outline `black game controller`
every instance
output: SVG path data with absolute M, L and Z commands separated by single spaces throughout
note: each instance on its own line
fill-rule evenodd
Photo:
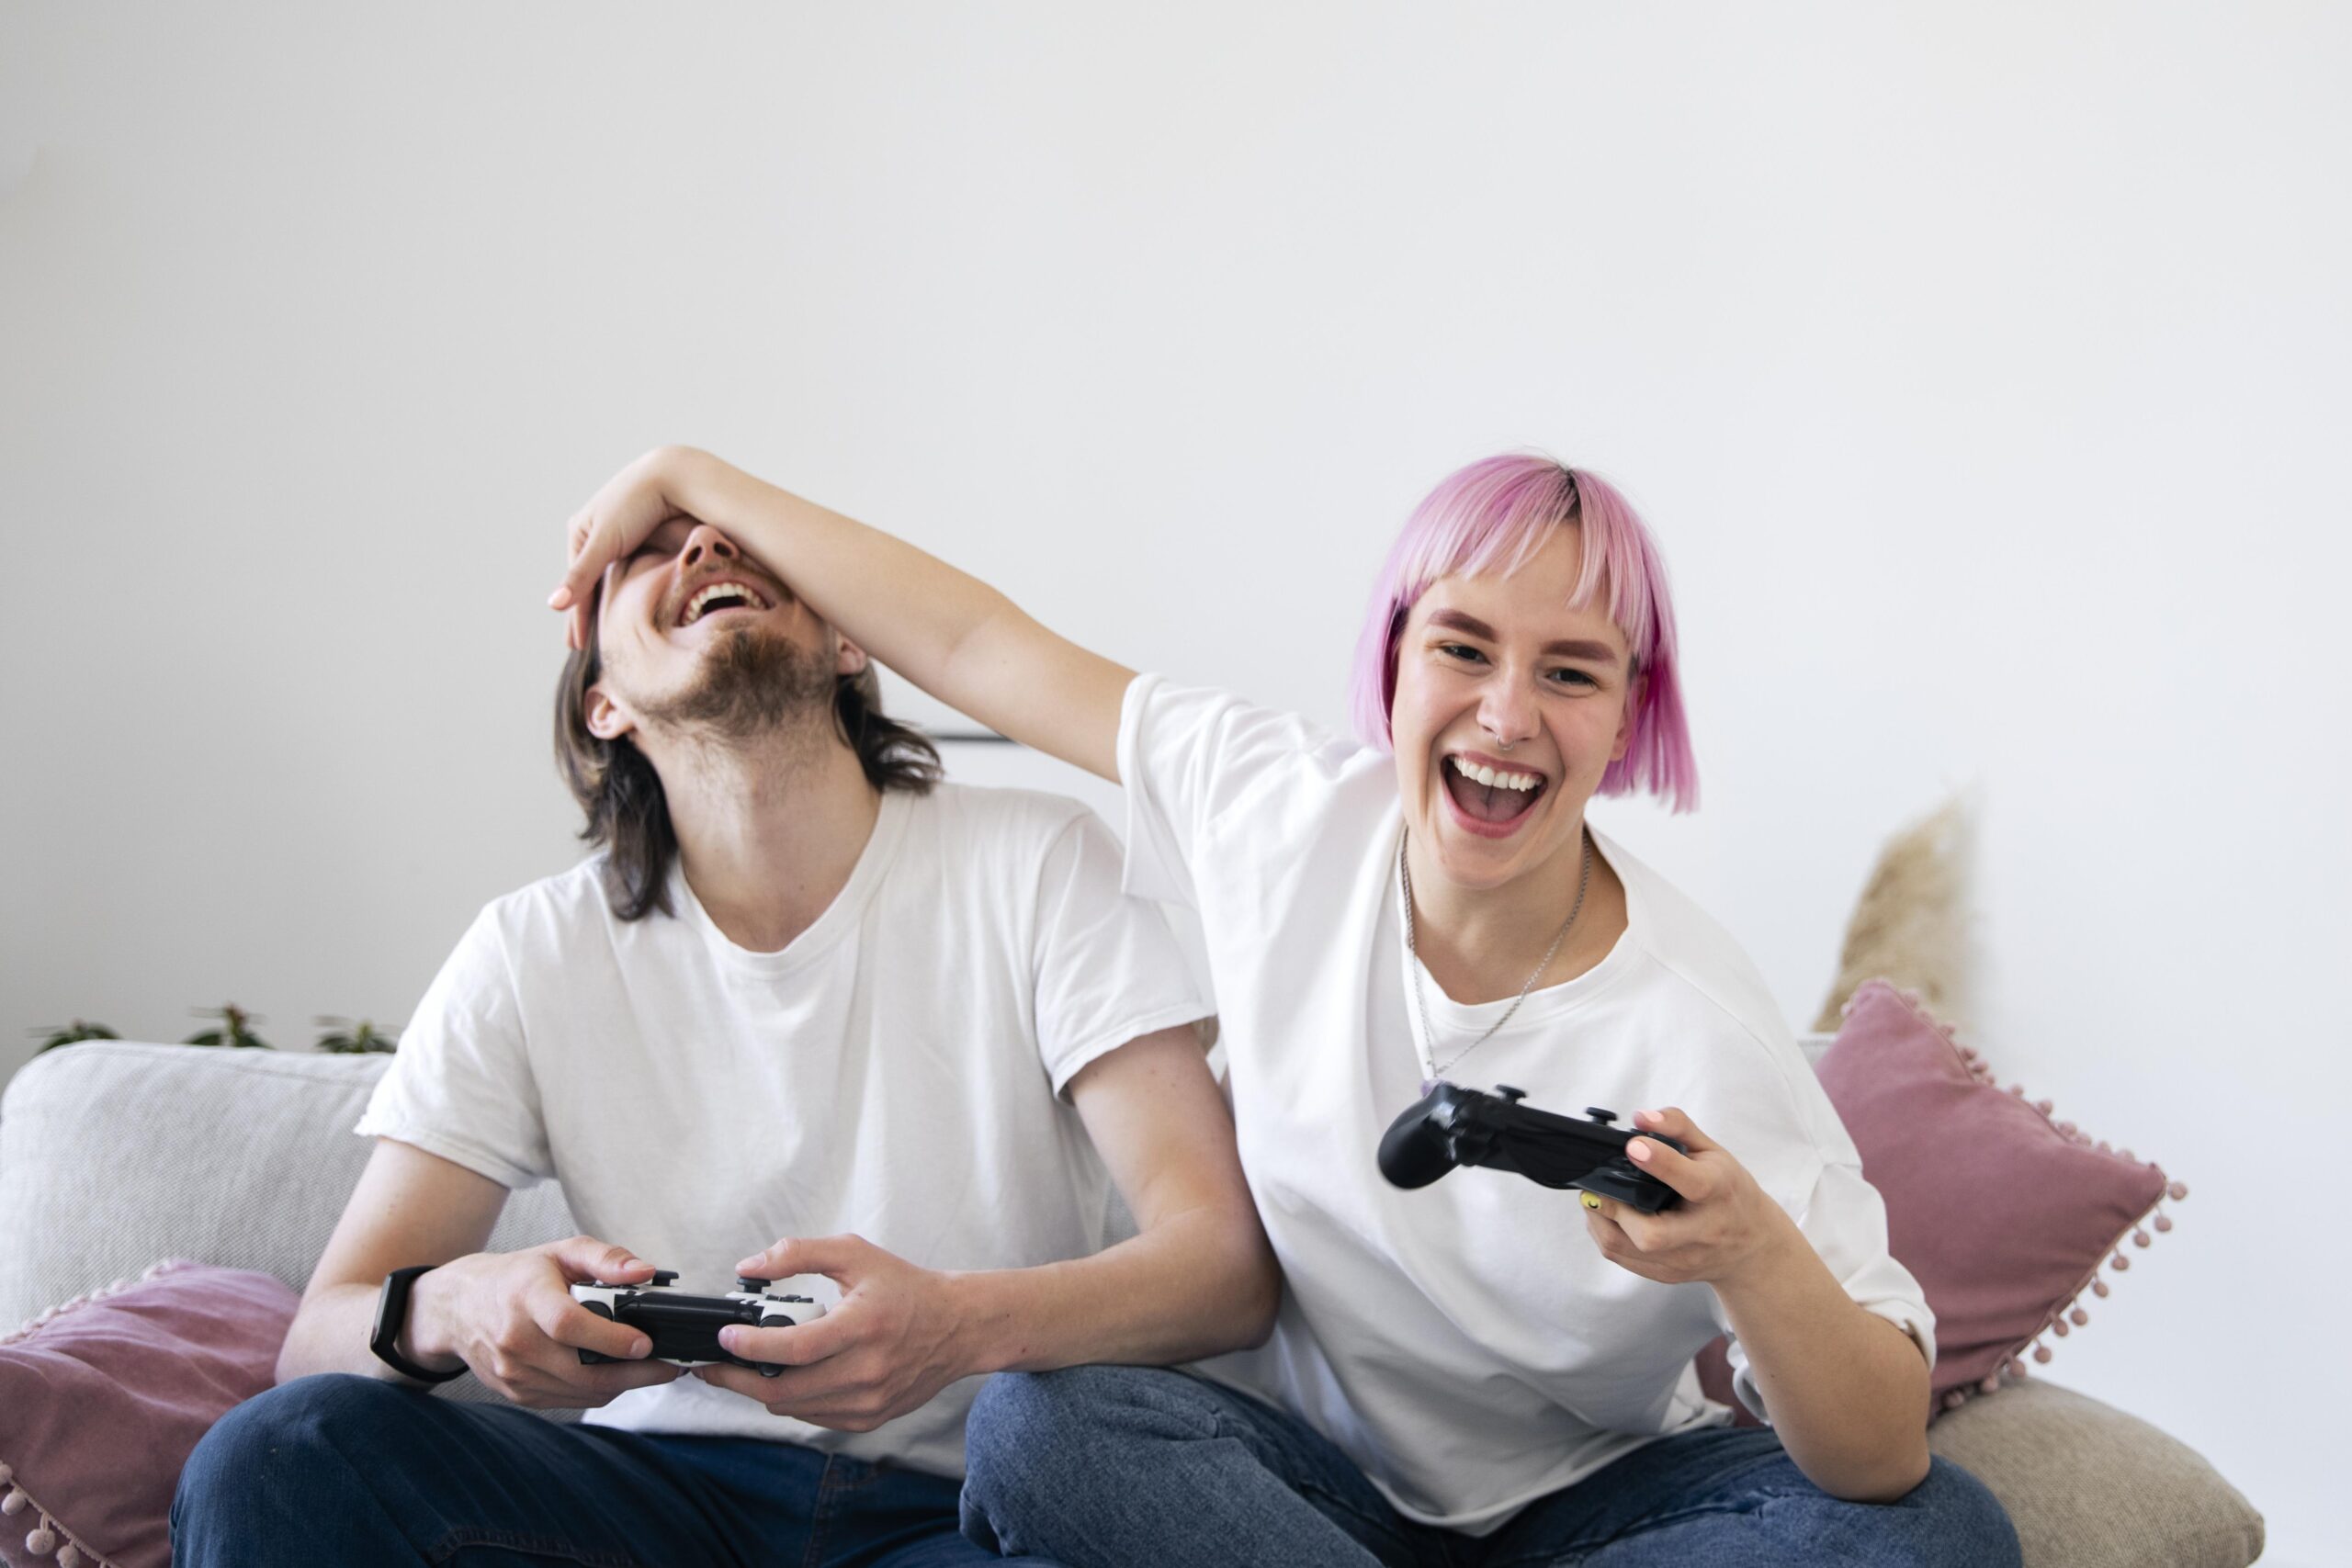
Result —
M 1646 1214 L 1676 1206 L 1679 1196 L 1661 1180 L 1634 1165 L 1623 1151 L 1634 1136 L 1646 1137 L 1687 1154 L 1678 1140 L 1659 1134 L 1617 1128 L 1614 1111 L 1589 1107 L 1587 1120 L 1579 1121 L 1520 1104 L 1525 1091 L 1503 1085 L 1491 1094 L 1441 1080 L 1394 1121 L 1380 1143 L 1377 1164 L 1385 1178 L 1401 1189 L 1427 1187 L 1458 1165 L 1476 1165 L 1511 1171 L 1549 1189 L 1576 1188 L 1623 1202 Z
M 674 1271 L 658 1270 L 645 1285 L 614 1285 L 600 1281 L 572 1285 L 571 1294 L 590 1312 L 644 1331 L 652 1341 L 648 1359 L 684 1363 L 722 1362 L 752 1369 L 768 1378 L 783 1372 L 783 1365 L 751 1360 L 729 1353 L 718 1343 L 718 1330 L 733 1323 L 760 1327 L 792 1326 L 823 1315 L 824 1308 L 806 1296 L 772 1292 L 769 1280 L 739 1276 L 737 1292 L 716 1297 L 677 1293 L 667 1289 L 678 1277 Z M 620 1359 L 584 1348 L 577 1351 L 582 1363 L 593 1364 Z

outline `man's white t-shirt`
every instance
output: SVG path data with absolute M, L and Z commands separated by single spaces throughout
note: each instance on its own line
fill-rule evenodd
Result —
M 481 912 L 427 993 L 356 1130 L 413 1145 L 514 1189 L 555 1177 L 582 1230 L 681 1275 L 679 1290 L 731 1290 L 735 1261 L 780 1239 L 853 1233 L 920 1266 L 951 1270 L 1019 1267 L 1085 1256 L 1102 1248 L 1111 1183 L 1063 1089 L 1088 1063 L 1138 1036 L 1209 1013 L 1159 911 L 1119 892 L 1121 850 L 1107 827 L 1078 803 L 1039 793 L 940 785 L 926 795 L 885 792 L 872 835 L 846 884 L 818 920 L 776 953 L 743 950 L 719 931 L 678 871 L 668 886 L 677 914 L 624 923 L 609 911 L 596 858 L 497 900 Z M 687 1378 L 626 1393 L 584 1419 L 635 1430 L 764 1437 L 958 1476 L 966 1414 L 980 1379 L 960 1380 L 919 1410 L 865 1434 L 842 1433 L 775 1416 L 745 1396 Z
M 1336 1442 L 1406 1517 L 1479 1535 L 1657 1437 L 1727 1418 L 1699 1393 L 1691 1358 L 1728 1325 L 1711 1287 L 1653 1283 L 1605 1259 L 1590 1238 L 1576 1198 L 1501 1171 L 1463 1168 L 1415 1191 L 1396 1189 L 1378 1173 L 1374 1153 L 1392 1119 L 1420 1098 L 1422 1072 L 1411 1031 L 1396 866 L 1402 817 L 1392 759 L 1217 692 L 1176 688 L 1142 675 L 1125 694 L 1116 757 L 1128 804 L 1126 888 L 1198 909 L 1221 1023 L 1243 1167 L 1290 1287 L 1272 1341 L 1202 1369 L 1287 1408 Z M 1601 963 L 1571 981 L 1531 993 L 1514 1019 L 1445 1076 L 1471 1087 L 1518 1086 L 1534 1105 L 1564 1114 L 1680 1106 L 1790 1213 L 1854 1301 L 1906 1329 L 1932 1357 L 1932 1317 L 1915 1281 L 1887 1253 L 1883 1206 L 1758 973 L 1728 934 L 1670 886 L 1597 831 L 1593 840 L 1625 886 L 1628 928 Z M 1511 1002 L 1458 1005 L 1422 972 L 1440 1063 L 1502 1017 Z M 1731 1349 L 1742 1400 L 1762 1411 L 1742 1351 Z

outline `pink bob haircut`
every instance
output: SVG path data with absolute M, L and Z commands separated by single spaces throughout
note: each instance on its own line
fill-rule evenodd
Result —
M 1643 791 L 1660 796 L 1676 812 L 1696 808 L 1699 784 L 1679 682 L 1675 625 L 1663 558 L 1649 531 L 1622 494 L 1597 476 L 1538 455 L 1505 455 L 1479 460 L 1445 478 L 1417 507 L 1396 542 L 1379 578 L 1358 645 L 1351 682 L 1351 710 L 1359 738 L 1376 750 L 1389 750 L 1399 642 L 1410 610 L 1431 583 L 1442 576 L 1516 573 L 1558 527 L 1577 527 L 1582 535 L 1583 564 L 1568 604 L 1580 610 L 1605 593 L 1609 617 L 1625 637 L 1632 656 L 1634 713 L 1627 752 L 1609 766 L 1597 790 L 1604 796 Z

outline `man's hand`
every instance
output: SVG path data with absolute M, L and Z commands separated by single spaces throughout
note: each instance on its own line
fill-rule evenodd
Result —
M 1739 1162 L 1708 1137 L 1679 1109 L 1634 1113 L 1634 1129 L 1675 1138 L 1689 1150 L 1687 1155 L 1649 1138 L 1634 1137 L 1626 1145 L 1629 1159 L 1679 1194 L 1681 1204 L 1653 1215 L 1591 1193 L 1581 1193 L 1589 1231 L 1607 1258 L 1637 1275 L 1664 1283 L 1703 1282 L 1720 1286 L 1776 1255 L 1791 1243 L 1811 1249 L 1800 1232 Z
M 752 1398 L 775 1414 L 840 1430 L 863 1432 L 919 1408 L 952 1381 L 987 1369 L 972 1363 L 954 1276 L 917 1267 L 853 1235 L 818 1239 L 786 1239 L 736 1266 L 741 1275 L 770 1280 L 821 1273 L 843 1287 L 841 1303 L 812 1323 L 777 1329 L 734 1325 L 720 1330 L 721 1344 L 734 1356 L 787 1367 L 775 1378 L 722 1362 L 695 1368 L 703 1380 Z
M 488 1386 L 516 1404 L 536 1408 L 585 1408 L 604 1405 L 625 1390 L 672 1382 L 684 1370 L 672 1362 L 646 1360 L 651 1342 L 642 1332 L 591 1313 L 568 1293 L 574 1282 L 641 1283 L 650 1279 L 655 1269 L 623 1248 L 583 1235 L 519 1252 L 471 1254 L 438 1267 L 416 1280 L 404 1342 L 420 1364 L 444 1371 L 459 1359 Z M 577 1353 L 584 1348 L 617 1359 L 615 1363 L 582 1365 Z
M 690 474 L 699 465 L 718 465 L 719 460 L 695 448 L 664 446 L 647 452 L 611 478 L 567 524 L 567 566 L 563 580 L 548 599 L 549 608 L 567 612 L 567 641 L 573 650 L 586 646 L 594 589 L 608 565 L 627 560 L 664 522 L 687 514 L 683 496 Z

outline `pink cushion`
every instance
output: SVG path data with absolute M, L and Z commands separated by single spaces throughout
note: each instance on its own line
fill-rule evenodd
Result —
M 2025 1371 L 2026 1358 L 2049 1361 L 2052 1344 L 2088 1320 L 2083 1298 L 2109 1291 L 2099 1271 L 2129 1269 L 2126 1239 L 2147 1247 L 2152 1213 L 2163 1199 L 2188 1195 L 2157 1167 L 2095 1142 L 2070 1122 L 2053 1121 L 2050 1102 L 2029 1102 L 2021 1088 L 2001 1089 L 1974 1051 L 1963 1047 L 1907 993 L 1877 979 L 1857 988 L 1836 1041 L 1816 1064 L 1817 1075 L 1860 1153 L 1864 1173 L 1886 1201 L 1891 1253 L 1916 1276 L 1937 1319 L 1932 1416 Z M 1733 1404 L 1720 1342 L 1701 1358 L 1702 1379 L 1711 1396 Z M 2170 1219 L 2155 1213 L 2154 1229 L 2169 1230 Z
M 270 1275 L 169 1260 L 130 1280 L 52 1309 L 0 1343 L 0 1561 L 17 1568 L 110 1564 L 119 1568 L 166 1568 L 170 1559 L 167 1515 L 182 1466 L 198 1439 L 228 1408 L 272 1385 L 277 1353 L 298 1304 L 297 1293 Z

